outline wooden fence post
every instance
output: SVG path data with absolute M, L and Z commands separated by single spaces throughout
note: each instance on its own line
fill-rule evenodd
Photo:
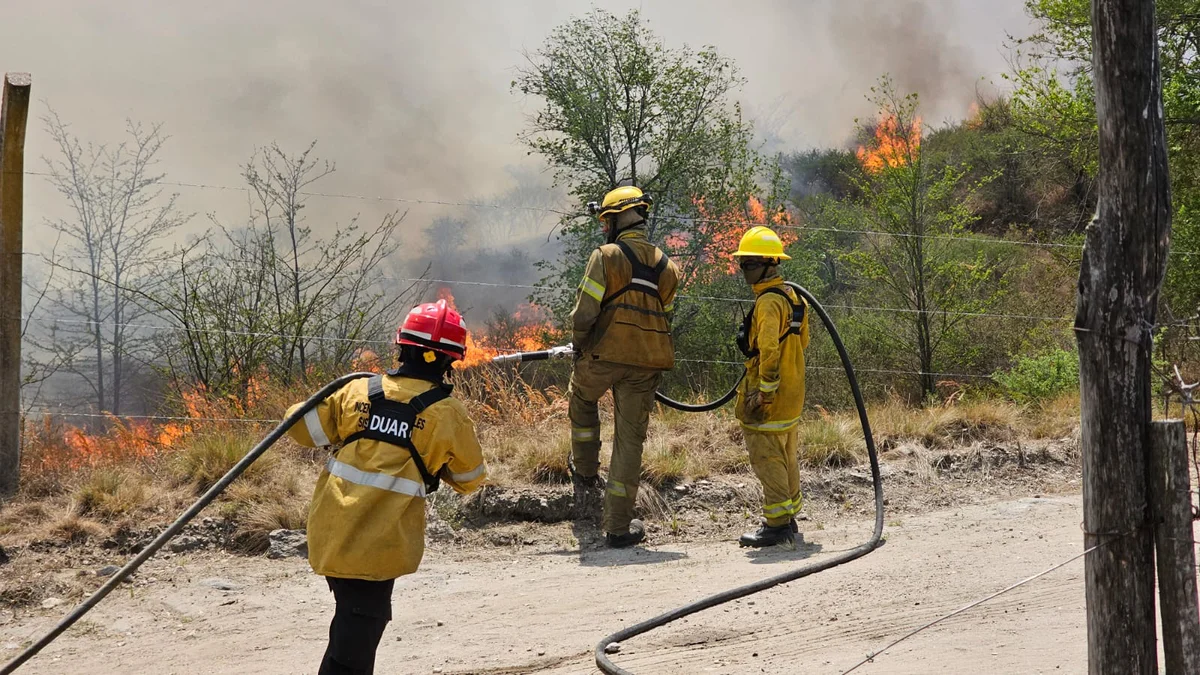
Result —
M 1085 547 L 1101 546 L 1085 558 L 1089 668 L 1091 675 L 1157 675 L 1153 541 L 1148 512 L 1147 447 L 1151 417 L 1151 327 L 1155 324 L 1159 291 L 1164 275 L 1169 242 L 1171 211 L 1154 1 L 1150 0 L 1092 0 L 1091 11 L 1099 158 L 1097 220 L 1089 226 L 1081 265 L 1075 327 L 1080 359 L 1082 462 Z
M 1182 420 L 1155 421 L 1151 428 L 1149 482 L 1149 494 L 1154 522 L 1160 610 L 1166 675 L 1192 675 L 1200 673 L 1200 606 L 1197 599 L 1196 564 L 1194 544 L 1192 502 L 1186 429 Z
M 19 488 L 20 448 L 20 405 L 22 324 L 23 210 L 24 144 L 31 85 L 31 79 L 28 73 L 7 73 L 4 78 L 0 116 L 0 497 L 12 496 Z

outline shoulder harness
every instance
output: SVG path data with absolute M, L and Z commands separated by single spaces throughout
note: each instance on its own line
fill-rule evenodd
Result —
M 631 264 L 632 270 L 631 282 L 600 302 L 602 309 L 627 292 L 634 291 L 644 293 L 657 299 L 661 307 L 662 299 L 659 290 L 659 282 L 662 272 L 668 267 L 669 259 L 665 252 L 662 252 L 660 261 L 653 267 L 643 264 L 627 243 L 618 240 L 615 244 Z
M 789 325 L 780 337 L 781 341 L 791 335 L 799 336 L 805 315 L 805 305 L 802 299 L 799 303 L 794 303 L 789 295 L 779 286 L 767 288 L 758 297 L 770 293 L 782 296 L 792 308 L 792 316 Z M 753 324 L 754 307 L 744 318 L 737 336 L 737 344 L 740 351 L 748 358 L 753 358 L 757 356 L 759 351 L 750 347 L 750 331 Z M 797 287 L 791 282 L 784 282 L 787 286 Z
M 412 440 L 412 434 L 417 424 L 417 417 L 430 406 L 449 397 L 453 387 L 445 385 L 439 385 L 410 399 L 406 404 L 386 398 L 381 375 L 374 375 L 367 381 L 369 408 L 367 427 L 346 437 L 344 444 L 365 438 L 405 448 L 409 451 L 425 485 L 427 493 L 435 493 L 440 486 L 440 480 L 437 475 L 430 472 Z

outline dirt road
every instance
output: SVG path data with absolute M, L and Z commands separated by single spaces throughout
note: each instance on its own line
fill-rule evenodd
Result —
M 899 634 L 1082 551 L 1079 497 L 1063 496 L 972 505 L 889 522 L 886 546 L 860 561 L 697 616 L 624 645 L 617 662 L 637 673 L 840 673 Z M 593 673 L 591 647 L 607 633 L 706 594 L 850 547 L 868 536 L 869 522 L 849 522 L 807 534 L 809 544 L 796 552 L 747 553 L 728 543 L 710 542 L 651 547 L 632 551 L 580 550 L 549 546 L 501 549 L 431 551 L 421 571 L 396 583 L 395 619 L 384 635 L 378 673 Z M 323 650 L 332 601 L 322 579 L 312 576 L 302 560 L 281 561 L 210 554 L 149 562 L 131 589 L 118 591 L 21 671 L 25 673 L 313 673 Z M 855 672 L 859 673 L 1078 673 L 1087 670 L 1081 560 L 1024 587 L 924 633 Z M 13 656 L 16 647 L 42 631 L 67 608 L 24 611 L 0 628 L 0 658 Z

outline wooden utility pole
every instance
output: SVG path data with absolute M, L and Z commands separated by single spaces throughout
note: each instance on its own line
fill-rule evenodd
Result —
M 31 84 L 30 74 L 24 73 L 7 73 L 4 78 L 0 116 L 0 497 L 12 496 L 19 488 L 20 446 L 20 409 L 22 328 L 23 206 L 24 145 Z
M 1092 0 L 1093 66 L 1099 135 L 1098 219 L 1089 226 L 1081 266 L 1075 327 L 1080 359 L 1081 413 L 1085 547 L 1101 546 L 1085 558 L 1089 667 L 1091 675 L 1157 675 L 1153 530 L 1148 525 L 1147 478 L 1151 407 L 1151 334 L 1168 253 L 1171 211 L 1154 4 L 1153 0 Z
M 1200 608 L 1197 597 L 1196 560 L 1194 546 L 1192 500 L 1186 430 L 1183 420 L 1156 421 L 1151 426 L 1149 495 L 1155 528 L 1155 546 L 1164 655 L 1167 675 L 1200 673 Z

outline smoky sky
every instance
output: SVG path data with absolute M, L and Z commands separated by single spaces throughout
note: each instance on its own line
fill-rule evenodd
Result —
M 118 142 L 125 118 L 162 123 L 171 136 L 159 168 L 176 182 L 238 186 L 238 167 L 255 147 L 274 141 L 297 151 L 318 138 L 318 155 L 336 162 L 339 171 L 321 184 L 321 191 L 445 201 L 472 201 L 514 189 L 517 175 L 548 185 L 549 175 L 515 138 L 536 103 L 511 93 L 510 84 L 526 50 L 536 49 L 553 27 L 594 6 L 585 0 L 538 0 L 411 2 L 219 1 L 207 2 L 46 0 L 5 5 L 0 26 L 0 69 L 32 72 L 35 102 L 27 145 L 27 169 L 41 170 L 40 156 L 54 152 L 39 118 L 50 104 L 84 141 Z M 863 94 L 881 73 L 890 71 L 901 88 L 919 90 L 928 122 L 962 117 L 981 83 L 996 82 L 1006 67 L 1005 35 L 1030 32 L 1021 0 L 746 0 L 736 3 L 713 0 L 637 0 L 596 4 L 618 14 L 637 7 L 668 45 L 713 46 L 736 62 L 749 82 L 738 97 L 771 151 L 844 144 L 856 117 L 871 114 Z M 235 220 L 247 207 L 237 192 L 180 187 L 181 203 L 201 220 L 207 211 Z M 324 198 L 310 211 L 310 225 L 345 221 L 358 212 L 369 221 L 400 204 Z M 35 246 L 42 216 L 62 206 L 46 185 L 31 179 L 26 204 L 27 229 Z M 435 218 L 470 211 L 432 204 L 408 207 L 413 238 Z

